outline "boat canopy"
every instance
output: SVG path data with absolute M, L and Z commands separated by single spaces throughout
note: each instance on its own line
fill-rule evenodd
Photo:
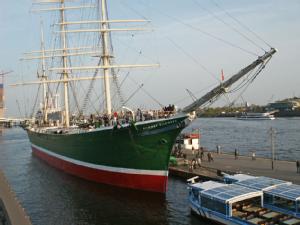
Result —
M 224 178 L 225 183 L 233 183 L 242 181 L 252 179 L 257 177 L 245 174 L 234 174 L 232 175 L 226 174 L 225 173 Z
M 260 176 L 262 177 L 257 177 L 240 181 L 235 184 L 240 185 L 250 188 L 252 188 L 257 190 L 261 190 L 263 191 L 268 190 L 283 184 L 291 184 L 293 183 L 281 180 L 268 177 L 266 177 Z
M 280 197 L 286 199 L 294 201 L 299 201 L 300 199 L 300 185 L 292 184 L 285 184 L 278 186 L 274 188 L 270 189 L 264 192 L 267 194 Z
M 232 203 L 236 202 L 255 197 L 260 197 L 264 194 L 262 193 L 264 192 L 253 189 L 234 184 L 225 184 L 225 185 L 218 187 L 201 191 L 201 196 L 217 201 L 224 203 Z
M 220 187 L 227 186 L 226 184 L 213 181 L 208 181 L 204 182 L 200 182 L 188 185 L 191 186 L 193 188 L 199 189 L 199 191 L 206 190 L 214 189 L 215 188 Z

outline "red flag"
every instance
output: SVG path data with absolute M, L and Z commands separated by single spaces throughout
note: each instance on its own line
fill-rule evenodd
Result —
M 222 68 L 221 73 L 221 81 L 224 81 L 224 73 Z

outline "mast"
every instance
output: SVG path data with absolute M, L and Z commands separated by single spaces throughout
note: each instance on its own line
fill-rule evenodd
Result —
M 201 106 L 207 102 L 212 100 L 214 98 L 226 92 L 226 88 L 230 87 L 231 85 L 240 79 L 258 66 L 261 65 L 261 69 L 263 69 L 265 65 L 265 62 L 271 58 L 273 54 L 274 54 L 278 51 L 272 47 L 269 52 L 266 52 L 263 56 L 257 57 L 259 58 L 246 67 L 241 70 L 236 74 L 231 77 L 231 78 L 217 86 L 217 87 L 213 89 L 202 97 L 191 104 L 185 107 L 182 111 L 186 113 L 188 113 L 194 111 Z
M 41 20 L 41 42 L 42 60 L 42 72 L 43 90 L 43 120 L 46 124 L 48 120 L 47 113 L 47 85 L 45 81 L 47 80 L 46 70 L 45 65 L 45 51 L 44 36 L 43 27 L 43 23 Z
M 111 99 L 109 73 L 110 62 L 109 58 L 110 58 L 108 47 L 108 32 L 106 31 L 105 32 L 101 32 L 102 43 L 103 53 L 102 57 L 103 61 L 103 66 L 108 68 L 103 68 L 104 76 L 104 83 L 105 95 L 106 107 L 106 111 L 107 115 L 111 115 Z M 108 30 L 108 22 L 107 9 L 107 5 L 106 0 L 101 0 L 101 9 L 102 13 L 101 18 L 101 25 L 103 30 Z
M 60 9 L 61 15 L 61 26 L 60 24 L 61 30 L 61 41 L 63 50 L 63 54 L 62 58 L 63 62 L 63 68 L 64 68 L 62 73 L 64 81 L 65 80 L 69 79 L 68 78 L 68 73 L 66 69 L 67 67 L 67 45 L 66 41 L 65 22 L 65 9 L 64 0 L 61 0 L 61 11 Z M 65 126 L 68 127 L 69 127 L 69 105 L 68 86 L 68 81 L 65 81 L 64 83 L 63 81 L 64 91 L 64 95 L 65 113 Z
M 123 69 L 130 68 L 135 68 L 158 67 L 160 64 L 145 64 L 135 65 L 129 64 L 120 65 L 112 64 L 110 59 L 112 53 L 110 49 L 111 40 L 110 39 L 110 32 L 146 31 L 149 30 L 138 27 L 122 28 L 117 28 L 111 29 L 109 24 L 112 23 L 118 24 L 127 23 L 140 23 L 149 22 L 149 20 L 140 19 L 114 20 L 108 20 L 107 5 L 106 0 L 99 0 L 97 5 L 90 5 L 68 6 L 67 0 L 37 0 L 35 4 L 54 4 L 55 6 L 46 8 L 30 10 L 33 12 L 46 12 L 59 11 L 60 21 L 54 24 L 55 26 L 59 26 L 59 30 L 54 32 L 60 34 L 60 48 L 49 49 L 45 49 L 43 43 L 43 49 L 36 51 L 27 52 L 21 60 L 38 60 L 43 59 L 43 74 L 40 81 L 25 82 L 9 85 L 11 86 L 43 84 L 44 90 L 44 97 L 45 103 L 47 96 L 47 84 L 54 83 L 62 83 L 64 92 L 64 102 L 65 106 L 64 111 L 64 126 L 68 128 L 70 124 L 69 113 L 69 82 L 74 81 L 79 81 L 100 79 L 104 79 L 105 103 L 105 112 L 110 116 L 112 112 L 111 94 L 110 85 L 111 70 L 115 68 Z M 85 33 L 100 33 L 102 45 L 102 49 L 98 51 L 95 50 L 95 46 L 69 46 L 67 42 L 67 33 L 72 33 L 76 34 Z M 98 7 L 98 12 L 101 13 L 100 19 L 94 20 L 72 21 L 67 21 L 66 14 L 68 10 L 73 11 Z M 69 57 L 76 57 L 86 55 L 98 55 L 101 54 L 101 65 L 71 65 L 68 61 Z M 71 71 L 81 71 L 96 70 L 103 69 L 103 76 L 96 75 L 92 77 L 86 77 L 82 76 L 78 77 L 70 77 Z M 45 68 L 45 60 L 59 58 L 62 60 L 62 65 L 58 67 Z M 61 75 L 60 80 L 53 80 L 48 78 L 45 69 L 48 71 L 58 71 Z M 69 29 L 69 27 L 88 24 L 99 24 L 96 29 L 89 29 L 80 26 L 78 29 Z M 92 49 L 89 51 L 83 51 L 87 49 Z

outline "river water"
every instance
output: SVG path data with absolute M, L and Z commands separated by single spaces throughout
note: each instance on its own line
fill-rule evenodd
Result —
M 232 153 L 233 153 L 236 148 L 240 154 L 249 155 L 255 150 L 257 156 L 266 157 L 271 157 L 271 144 L 270 129 L 273 128 L 275 132 L 274 137 L 274 145 L 275 155 L 277 159 L 286 160 L 293 160 L 300 159 L 300 117 L 293 117 L 291 118 L 277 118 L 274 120 L 238 120 L 234 118 L 204 118 L 198 119 L 185 129 L 185 132 L 200 128 L 201 138 L 201 145 L 210 150 L 216 150 L 216 146 L 220 145 L 222 151 Z
M 94 224 L 115 225 L 153 224 L 158 225 L 171 224 L 209 224 L 190 214 L 187 199 L 187 189 L 184 181 L 170 177 L 169 179 L 168 192 L 164 195 L 122 189 L 90 182 L 68 175 L 51 167 L 32 155 L 26 133 L 20 128 L 4 129 L 0 138 L 0 167 L 4 172 L 11 185 L 32 221 L 33 225 L 90 225 Z M 229 151 L 237 147 L 241 153 L 248 154 L 249 149 L 256 150 L 258 155 L 269 156 L 269 141 L 268 131 L 271 126 L 276 130 L 276 149 L 279 157 L 285 159 L 294 159 L 300 156 L 300 119 L 278 119 L 274 121 L 238 121 L 234 119 L 217 118 L 219 119 L 197 119 L 187 130 L 200 127 L 202 145 L 209 149 L 215 149 L 217 144 L 221 145 L 223 151 Z

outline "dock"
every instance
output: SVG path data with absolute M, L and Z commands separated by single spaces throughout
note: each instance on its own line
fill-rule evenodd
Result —
M 177 166 L 171 166 L 169 169 L 169 174 L 172 176 L 176 176 L 181 177 L 186 179 L 195 176 L 199 176 L 203 180 L 222 180 L 221 172 L 232 174 L 237 173 L 242 173 L 251 175 L 256 176 L 264 176 L 283 180 L 290 181 L 296 184 L 300 184 L 300 173 L 297 173 L 296 162 L 291 161 L 277 160 L 274 161 L 274 170 L 272 170 L 271 163 L 271 159 L 267 158 L 263 158 L 257 157 L 253 161 L 252 157 L 246 156 L 239 156 L 236 160 L 234 155 L 230 154 L 222 153 L 218 154 L 215 152 L 211 152 L 213 156 L 213 161 L 208 163 L 207 155 L 206 151 L 200 167 L 196 165 L 196 169 L 190 169 L 189 165 L 185 165 L 181 163 L 184 159 L 177 159 L 178 163 L 179 162 Z M 187 156 L 187 160 L 190 162 L 195 156 L 190 152 Z
M 21 205 L 16 196 L 5 177 L 2 171 L 0 171 L 0 225 L 31 225 L 31 222 L 24 209 Z
M 0 118 L 0 127 L 10 128 L 21 124 L 22 122 L 26 120 L 26 119 L 10 118 Z

